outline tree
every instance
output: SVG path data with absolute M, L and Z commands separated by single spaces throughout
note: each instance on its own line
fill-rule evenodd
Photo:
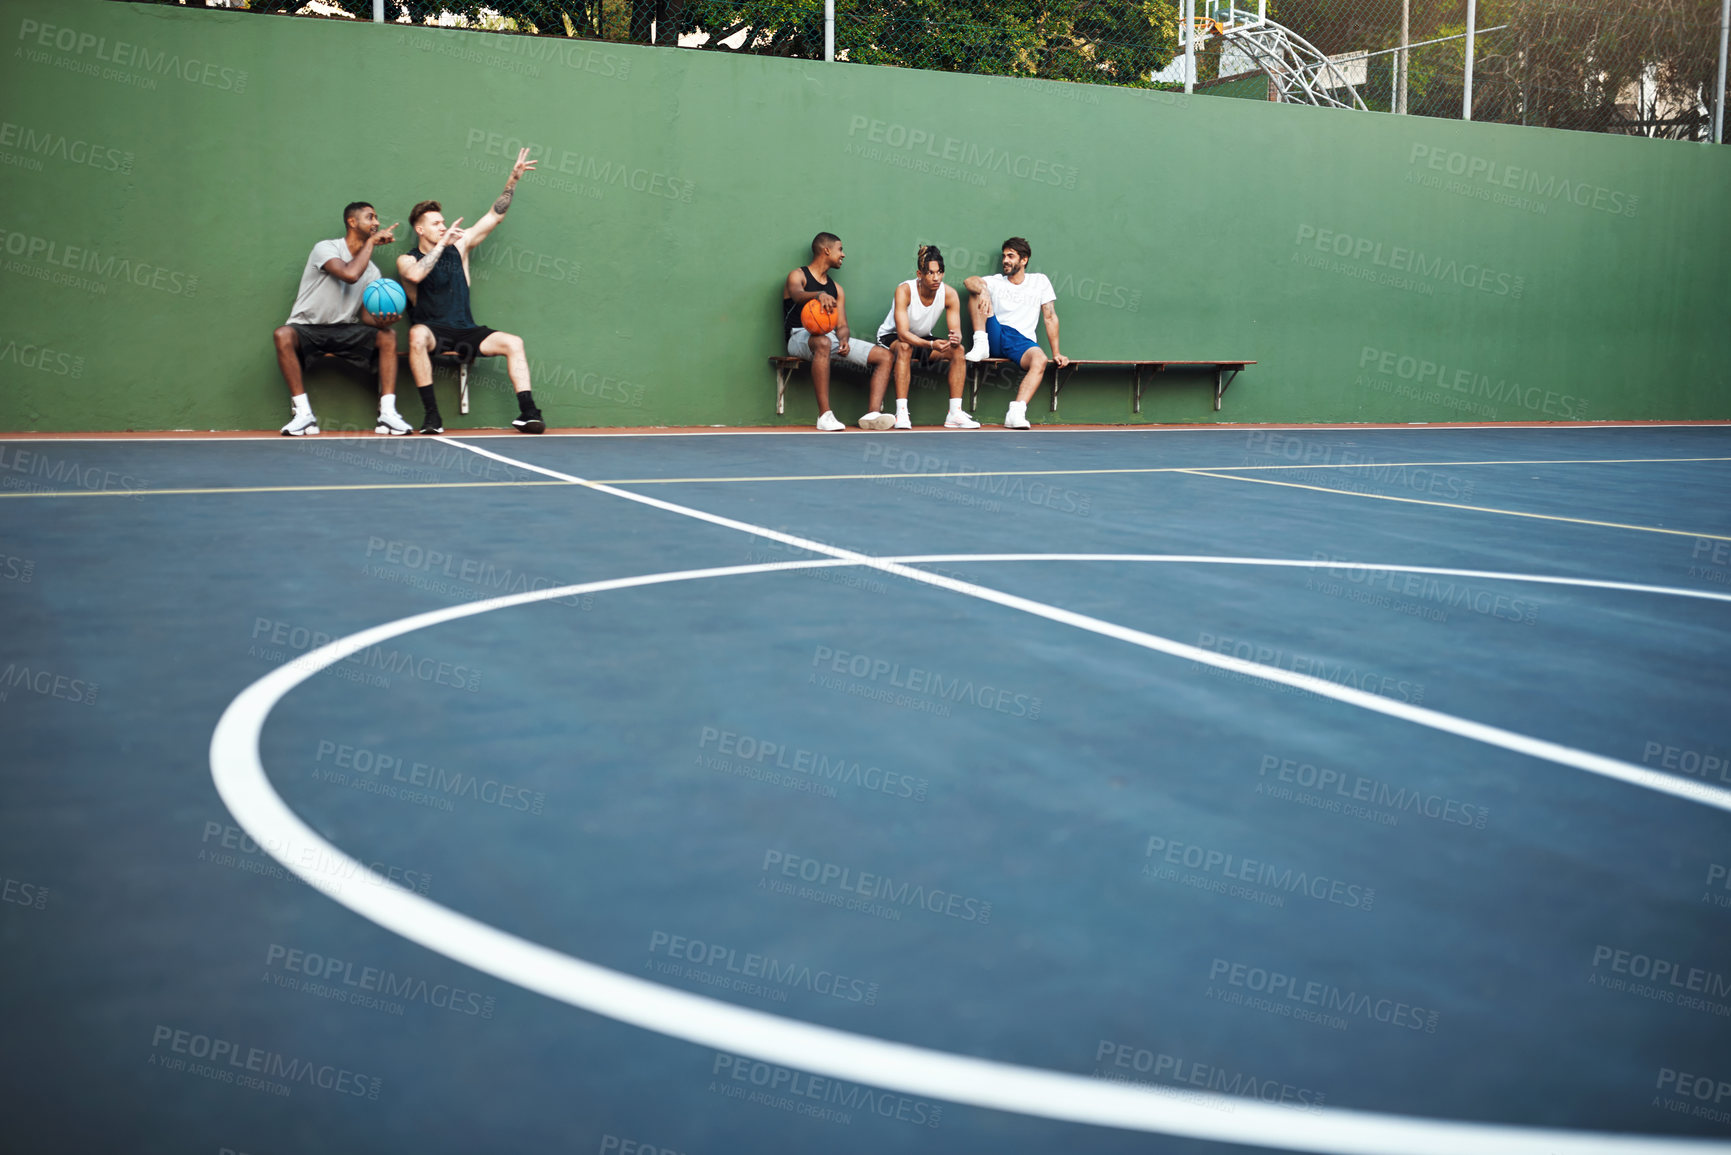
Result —
M 1142 87 L 1169 62 L 1178 47 L 1178 0 L 836 0 L 836 45 L 838 56 L 849 62 Z M 414 23 L 441 23 L 453 17 L 469 27 L 497 27 L 534 34 L 576 36 L 671 44 L 684 37 L 699 48 L 814 59 L 823 55 L 823 0 L 387 0 L 387 11 L 393 19 L 406 15 Z M 249 0 L 253 10 L 296 12 L 307 0 Z M 371 14 L 371 0 L 325 0 L 359 19 Z
M 1474 119 L 1606 131 L 1636 131 L 1688 139 L 1705 139 L 1715 78 L 1719 3 L 1709 0 L 1480 0 L 1476 16 L 1479 29 L 1507 26 L 1475 42 Z M 1269 13 L 1326 53 L 1389 49 L 1399 44 L 1400 0 L 1276 0 Z M 1463 93 L 1465 39 L 1453 39 L 1410 52 L 1409 107 L 1414 113 L 1458 117 Z M 1463 0 L 1410 0 L 1412 43 L 1465 32 Z M 1640 109 L 1629 97 L 1644 92 Z
M 838 57 L 860 63 L 1146 87 L 1149 74 L 1166 66 L 1177 46 L 1177 0 L 836 0 L 836 48 Z M 704 47 L 809 58 L 822 55 L 823 7 L 821 0 L 686 0 L 681 31 L 707 34 Z

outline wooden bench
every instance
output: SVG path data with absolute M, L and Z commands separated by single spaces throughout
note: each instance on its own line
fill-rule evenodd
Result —
M 786 355 L 769 357 L 769 364 L 774 371 L 776 379 L 776 414 L 784 415 L 786 387 L 793 374 L 800 366 L 809 363 L 801 359 Z M 841 362 L 851 368 L 851 363 Z M 837 363 L 832 360 L 832 367 Z
M 1050 410 L 1055 414 L 1058 409 L 1058 397 L 1063 387 L 1078 370 L 1084 368 L 1106 368 L 1127 369 L 1132 372 L 1133 412 L 1139 413 L 1145 383 L 1144 376 L 1173 370 L 1186 371 L 1213 371 L 1215 376 L 1214 410 L 1220 411 L 1224 393 L 1237 373 L 1256 361 L 1170 361 L 1091 359 L 1071 359 L 1066 367 L 1059 368 L 1054 361 L 1048 364 L 1051 395 Z M 979 386 L 989 366 L 995 369 L 1002 368 L 1019 375 L 1021 370 L 1005 359 L 990 358 L 970 364 L 971 409 L 977 410 Z
M 1052 363 L 1048 367 L 1051 395 L 1051 412 L 1058 412 L 1058 394 L 1076 371 L 1082 368 L 1115 368 L 1131 370 L 1133 389 L 1133 412 L 1139 413 L 1145 383 L 1144 376 L 1173 370 L 1186 371 L 1213 371 L 1215 375 L 1215 411 L 1221 410 L 1224 393 L 1237 373 L 1256 361 L 1178 361 L 1073 359 L 1062 370 Z M 806 362 L 799 358 L 782 355 L 768 358 L 776 377 L 776 414 L 784 414 L 786 387 L 794 372 Z M 1020 373 L 1007 359 L 989 358 L 983 361 L 969 363 L 970 410 L 977 411 L 980 384 L 988 370 L 1005 369 Z M 832 365 L 849 363 L 832 361 Z
M 433 357 L 432 361 L 435 367 L 441 364 L 455 364 L 458 368 L 460 414 L 469 414 L 469 371 L 474 359 L 461 360 L 454 351 Z M 406 362 L 399 371 L 399 381 L 407 375 L 406 359 L 408 355 L 407 348 L 398 348 L 396 356 Z M 323 354 L 320 359 L 333 358 L 333 354 Z M 411 390 L 413 386 L 411 377 Z

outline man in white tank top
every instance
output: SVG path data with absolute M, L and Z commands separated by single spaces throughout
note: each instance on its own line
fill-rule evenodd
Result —
M 894 353 L 894 378 L 896 393 L 895 429 L 911 429 L 908 399 L 912 363 L 917 359 L 923 369 L 947 361 L 950 398 L 945 428 L 975 429 L 980 425 L 963 410 L 961 401 L 966 369 L 965 352 L 961 334 L 959 295 L 944 282 L 944 260 L 936 246 L 920 246 L 917 256 L 917 277 L 898 285 L 890 312 L 878 329 L 877 343 Z M 947 335 L 941 339 L 932 337 L 939 318 L 945 319 Z

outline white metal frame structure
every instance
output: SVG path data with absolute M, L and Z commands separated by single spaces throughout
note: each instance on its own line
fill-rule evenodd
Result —
M 1253 12 L 1213 0 L 1204 0 L 1205 19 L 1218 27 L 1225 43 L 1243 53 L 1274 80 L 1281 101 L 1369 111 L 1355 87 L 1347 82 L 1339 63 L 1332 60 L 1294 31 L 1267 17 L 1265 0 Z M 1186 21 L 1187 53 L 1194 50 L 1191 44 L 1198 21 Z

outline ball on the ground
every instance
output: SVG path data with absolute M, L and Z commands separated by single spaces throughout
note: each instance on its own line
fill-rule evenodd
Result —
M 378 278 L 368 283 L 363 292 L 363 305 L 369 313 L 375 316 L 385 316 L 399 314 L 405 310 L 407 302 L 406 292 L 397 281 L 387 278 Z
M 803 327 L 812 334 L 827 334 L 835 329 L 838 321 L 838 312 L 835 299 L 826 295 L 813 298 L 802 307 L 800 317 Z

